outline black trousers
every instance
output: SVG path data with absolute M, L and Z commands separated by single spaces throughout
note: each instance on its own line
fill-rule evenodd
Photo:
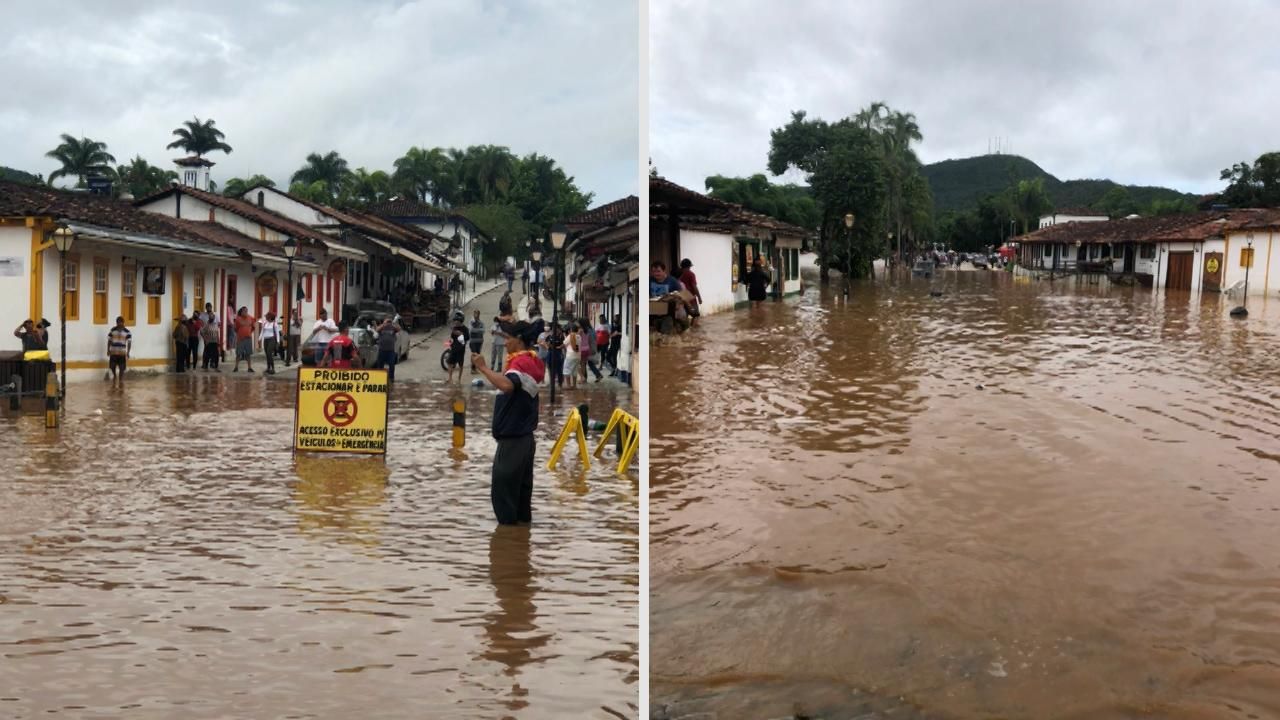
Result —
M 198 336 L 189 338 L 189 354 L 188 365 L 191 369 L 195 368 L 196 364 L 200 357 L 199 350 L 199 345 L 200 341 Z
M 286 358 L 287 362 L 297 363 L 299 360 L 299 354 L 301 343 L 301 335 L 291 334 L 288 338 L 288 344 Z
M 189 344 L 187 341 L 175 342 L 176 372 L 181 373 L 185 372 L 188 358 L 189 358 Z
M 492 471 L 491 499 L 496 519 L 501 524 L 514 524 L 518 522 L 532 522 L 531 508 L 535 446 L 535 437 L 531 434 L 519 437 L 498 439 Z
M 564 351 L 553 349 L 548 353 L 548 369 L 550 373 L 550 381 L 563 388 Z
M 617 363 L 620 350 L 620 338 L 610 343 L 607 353 L 608 362 L 611 368 L 612 367 L 615 374 L 617 373 L 618 369 Z
M 220 350 L 216 342 L 206 342 L 204 346 L 202 368 L 205 369 L 210 369 L 211 367 L 216 370 L 219 364 Z
M 278 340 L 274 338 L 268 338 L 263 340 L 264 351 L 266 359 L 267 367 L 267 372 L 274 372 L 275 366 L 275 361 L 277 353 Z

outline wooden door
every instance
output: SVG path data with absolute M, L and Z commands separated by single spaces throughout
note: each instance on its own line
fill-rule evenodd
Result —
M 1169 254 L 1168 271 L 1166 289 L 1190 291 L 1192 286 L 1193 252 L 1178 252 Z
M 1135 245 L 1129 243 L 1124 246 L 1124 273 L 1131 274 L 1135 272 Z
M 1223 253 L 1212 252 L 1206 253 L 1202 276 L 1204 289 L 1219 292 L 1221 291 L 1224 267 L 1223 264 Z

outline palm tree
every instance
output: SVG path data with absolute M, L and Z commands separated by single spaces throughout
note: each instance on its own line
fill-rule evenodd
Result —
M 224 134 L 215 127 L 215 121 L 211 119 L 202 122 L 197 116 L 190 121 L 184 121 L 183 126 L 174 130 L 172 134 L 180 138 L 165 146 L 169 149 L 181 148 L 185 151 L 198 157 L 215 150 L 220 150 L 228 154 L 232 152 L 231 146 L 223 142 Z
M 128 192 L 136 198 L 141 198 L 166 189 L 171 180 L 177 180 L 178 176 L 176 172 L 153 166 L 140 156 L 136 156 L 128 165 L 122 165 L 117 168 L 116 172 L 120 182 Z
M 275 187 L 274 181 L 267 177 L 260 174 L 256 174 L 247 179 L 235 177 L 228 180 L 222 194 L 228 197 L 240 197 L 246 192 L 257 187 Z
M 430 152 L 437 152 L 438 150 L 429 151 L 413 146 L 404 155 L 394 161 L 394 178 L 397 188 L 407 191 L 419 200 L 425 200 L 431 192 L 431 169 Z
M 469 178 L 473 183 L 480 202 L 490 204 L 505 196 L 509 190 L 514 175 L 516 160 L 507 147 L 490 145 L 468 147 L 468 154 L 471 160 L 469 167 Z
M 384 200 L 390 195 L 391 183 L 391 178 L 385 171 L 377 170 L 371 173 L 362 167 L 357 169 L 352 176 L 346 188 L 349 203 L 364 206 Z
M 322 156 L 317 153 L 311 153 L 306 157 L 307 164 L 294 173 L 290 178 L 291 187 L 298 182 L 310 187 L 318 182 L 322 183 L 331 199 L 337 197 L 342 187 L 348 180 L 352 174 L 348 167 L 347 161 L 340 156 L 337 151 L 331 151 Z
M 107 150 L 107 144 L 85 138 L 77 139 L 66 133 L 61 135 L 62 143 L 45 155 L 58 161 L 62 166 L 50 174 L 48 180 L 49 184 L 62 177 L 77 177 L 76 187 L 85 187 L 88 175 L 103 175 L 110 176 L 114 174 L 111 164 L 117 161 Z

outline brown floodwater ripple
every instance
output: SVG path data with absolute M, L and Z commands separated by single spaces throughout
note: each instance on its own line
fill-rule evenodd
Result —
M 698 329 L 652 350 L 651 500 L 651 717 L 744 718 L 1272 718 L 1280 717 L 1280 304 L 1254 297 L 1247 321 L 1232 320 L 1228 299 L 1063 281 L 1025 284 L 1003 273 L 973 272 L 857 284 L 848 298 L 813 287 L 796 300 L 705 318 Z
M 450 448 L 453 391 L 441 383 L 401 383 L 391 403 L 388 459 L 291 456 L 292 382 L 195 374 L 136 380 L 120 392 L 103 383 L 72 384 L 67 419 L 59 431 L 44 430 L 42 413 L 0 414 L 0 432 L 8 458 L 0 478 L 0 717 L 278 718 L 631 718 L 638 714 L 638 474 L 617 475 L 603 462 L 581 473 L 575 457 L 554 474 L 543 467 L 558 426 L 544 414 L 538 451 L 532 528 L 496 528 L 489 501 L 491 391 L 468 388 L 468 439 L 464 450 Z M 596 414 L 631 402 L 629 394 L 595 390 L 582 394 Z

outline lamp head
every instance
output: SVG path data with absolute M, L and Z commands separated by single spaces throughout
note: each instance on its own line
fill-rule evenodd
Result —
M 557 223 L 550 228 L 550 237 L 553 248 L 559 250 L 563 250 L 568 233 L 567 229 L 563 224 Z
M 539 249 L 534 249 L 531 254 L 531 256 L 534 262 L 540 262 L 542 255 L 542 251 Z
M 855 217 L 853 213 L 847 213 L 844 217 L 844 223 L 847 229 L 851 229 L 854 223 Z
M 292 259 L 296 254 L 298 246 L 296 240 L 292 237 L 288 237 L 283 244 L 283 251 L 286 257 Z
M 74 241 L 74 233 L 68 228 L 64 226 L 59 226 L 52 234 L 55 247 L 60 253 L 69 251 L 72 246 Z

